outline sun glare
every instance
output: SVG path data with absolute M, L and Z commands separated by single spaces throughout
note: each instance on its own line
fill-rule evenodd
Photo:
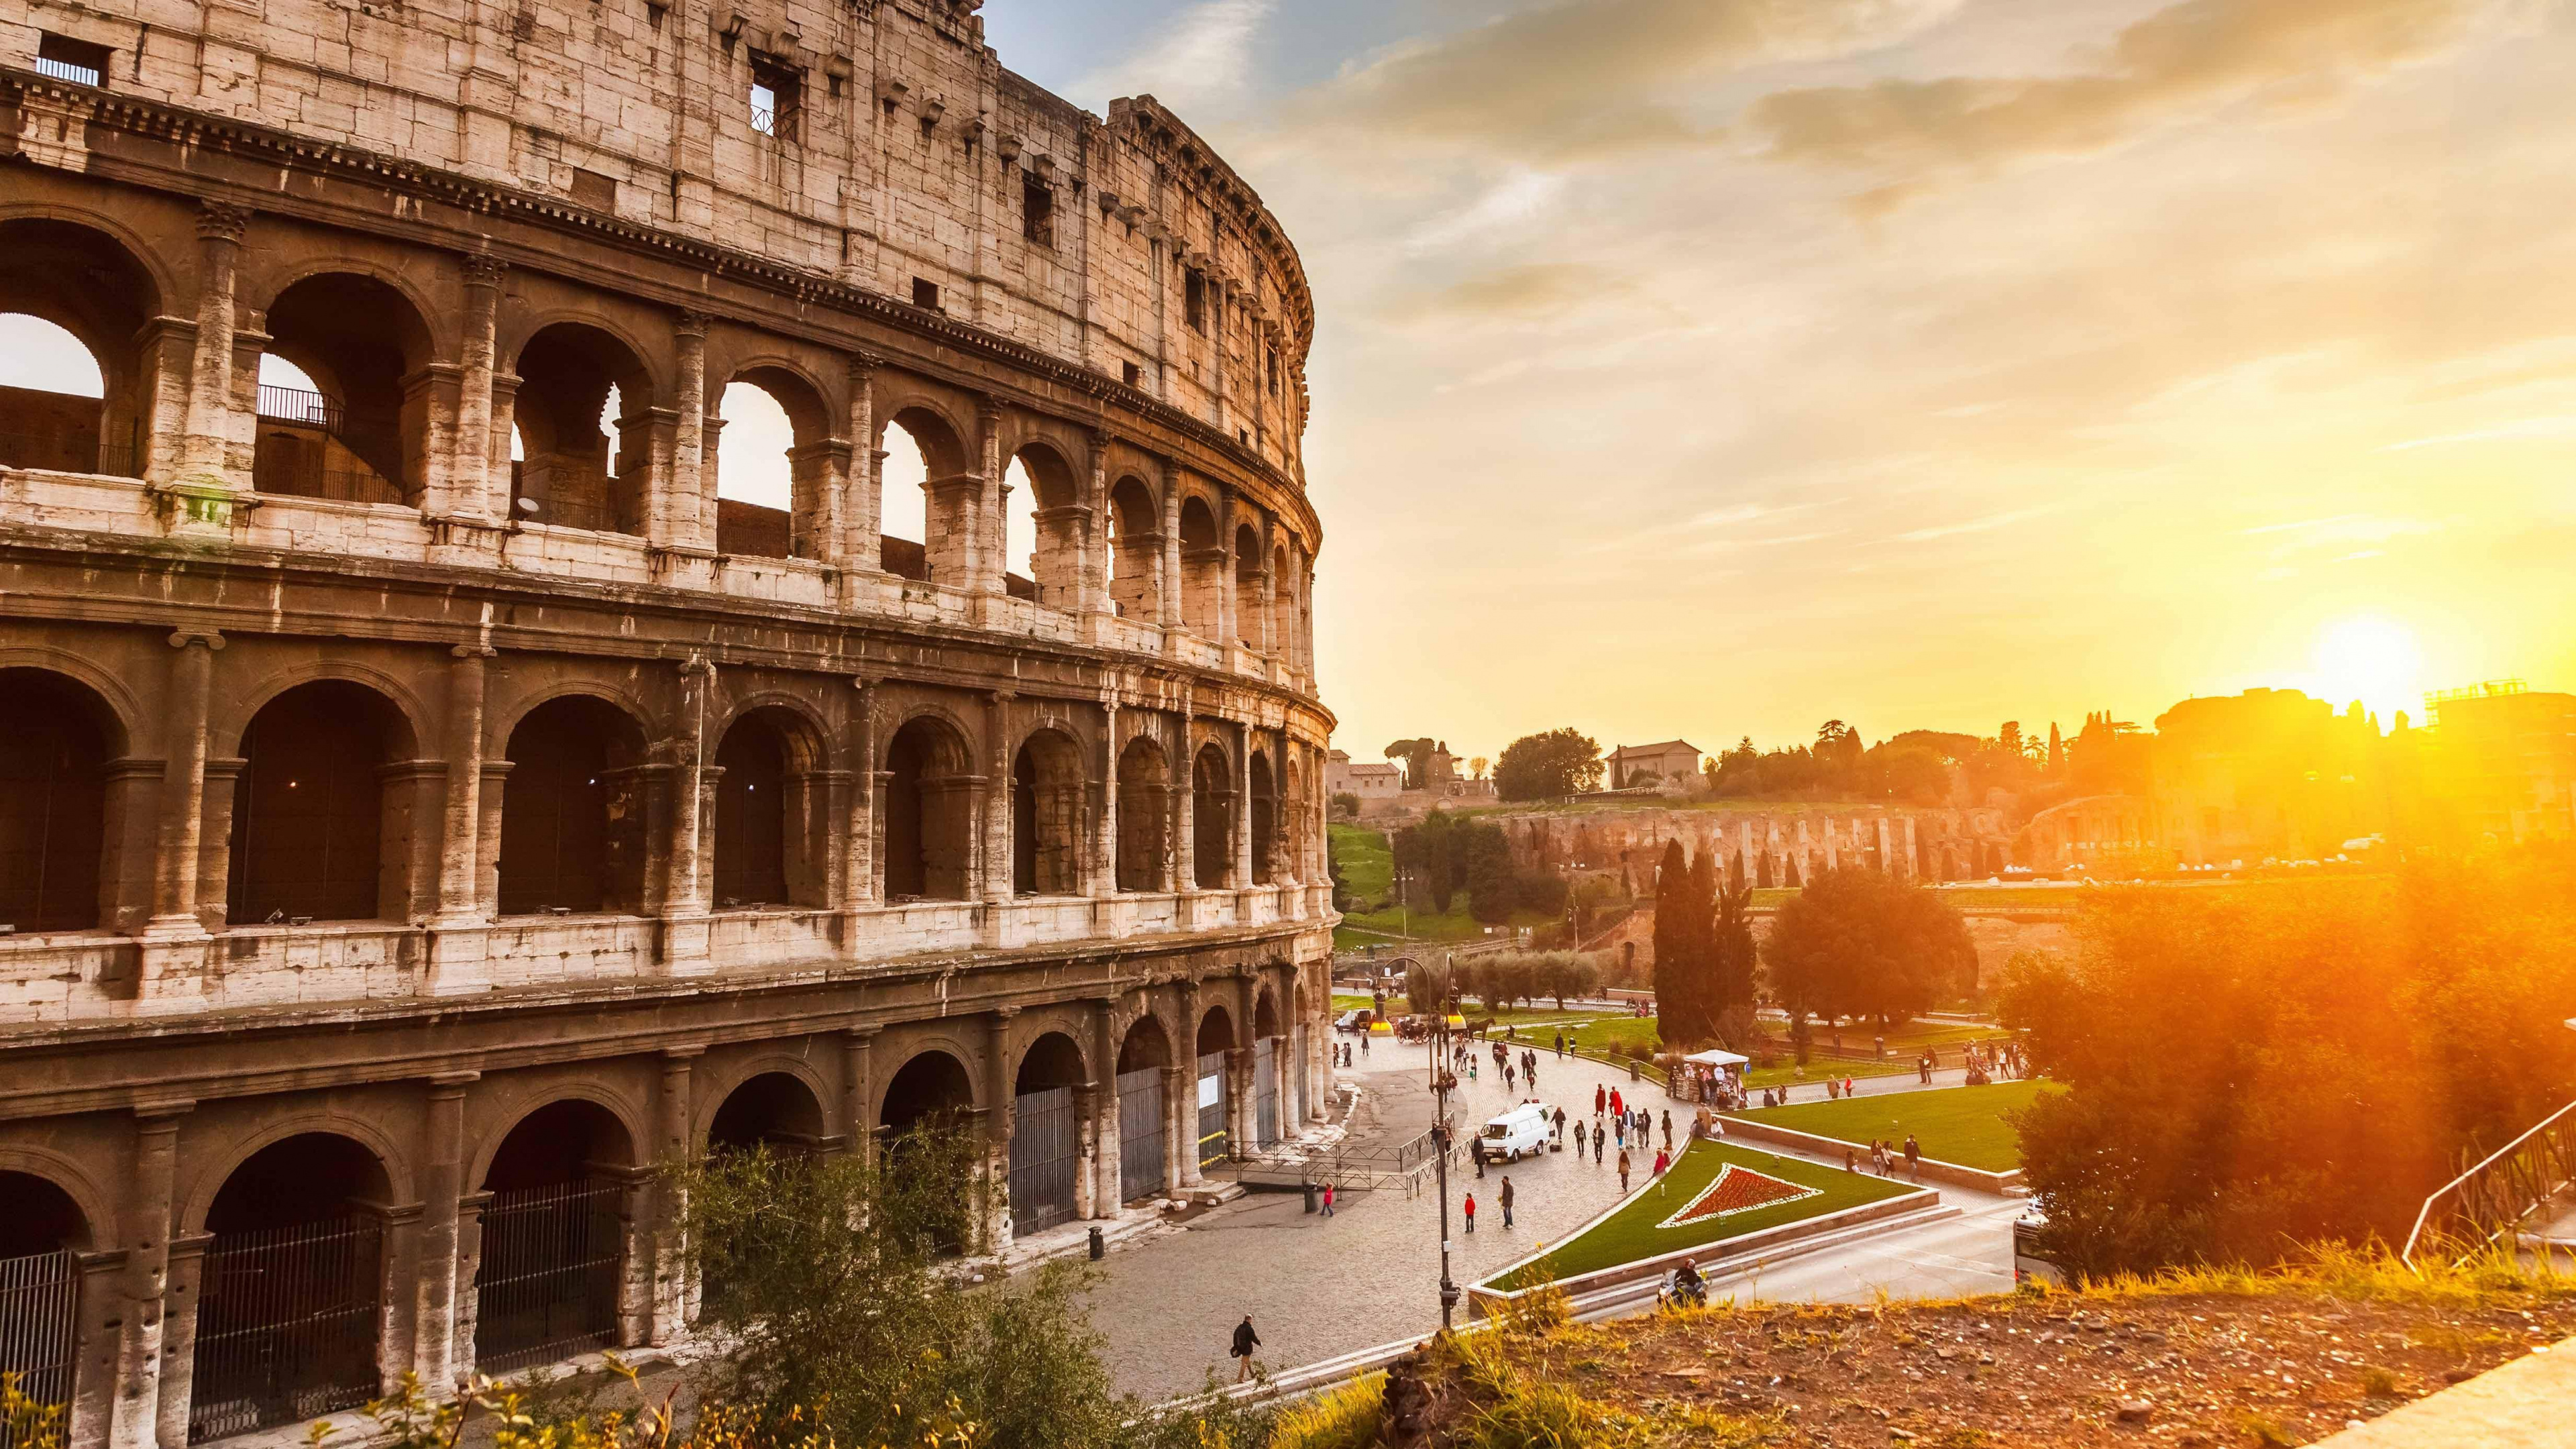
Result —
M 2316 692 L 2339 708 L 2356 699 L 2379 717 L 2383 726 L 2391 725 L 2397 710 L 2421 715 L 2422 658 L 2413 632 L 2401 623 L 2380 616 L 2363 616 L 2336 622 L 2321 632 L 2314 654 Z

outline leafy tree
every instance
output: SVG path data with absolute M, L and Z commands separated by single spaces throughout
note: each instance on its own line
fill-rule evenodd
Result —
M 1503 800 L 1531 800 L 1559 798 L 1597 789 L 1604 769 L 1596 741 L 1570 728 L 1562 728 L 1520 738 L 1505 749 L 1493 769 L 1498 793 Z
M 1453 828 L 1453 837 L 1460 848 L 1471 917 L 1481 923 L 1491 925 L 1506 922 L 1519 904 L 1519 883 L 1506 834 L 1498 827 L 1479 821 L 1465 820 Z
M 1777 991 L 1793 1018 L 1808 1010 L 1830 1018 L 1877 1017 L 1882 1023 L 1909 1018 L 1973 978 L 1974 947 L 1957 912 L 1933 891 L 1866 867 L 1844 866 L 1819 872 L 1781 909 L 1763 953 Z
M 1758 957 L 1749 911 L 1751 893 L 1740 856 L 1731 861 L 1726 878 L 1719 886 L 1713 902 L 1708 953 L 1714 1035 L 1727 1049 L 1742 1051 L 1757 1038 L 1755 1010 Z
M 1332 908 L 1337 912 L 1347 912 L 1351 910 L 1353 903 L 1342 867 L 1338 851 L 1327 851 L 1328 873 L 1331 892 Z
M 2117 887 L 2087 894 L 2073 960 L 2021 957 L 2009 969 L 1999 1003 L 2007 1022 L 2024 1030 L 2032 1061 L 2069 1090 L 2043 1097 L 2019 1118 L 2025 1172 L 2046 1215 L 2050 1252 L 2085 1275 L 2203 1261 L 2266 1263 L 2314 1240 L 2401 1242 L 2426 1195 L 2563 1104 L 2576 1071 L 2576 1034 L 2560 1024 L 2576 1001 L 2576 852 L 2564 846 L 2511 852 L 2478 863 L 2416 862 L 2393 876 L 2272 883 L 2232 890 Z
M 1428 737 L 1395 741 L 1386 746 L 1382 752 L 1385 759 L 1402 761 L 1404 769 L 1403 789 L 1420 790 L 1428 787 L 1430 759 L 1435 749 L 1435 741 Z
M 1334 814 L 1345 819 L 1354 819 L 1360 814 L 1361 800 L 1354 792 L 1335 792 L 1331 798 L 1331 808 Z

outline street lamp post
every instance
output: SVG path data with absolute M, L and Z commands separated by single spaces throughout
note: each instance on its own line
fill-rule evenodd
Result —
M 1441 1270 L 1439 1292 L 1444 1331 L 1452 1326 L 1453 1311 L 1461 1295 L 1451 1276 L 1451 1247 L 1446 1167 L 1452 1137 L 1447 1106 L 1447 1094 L 1456 1081 L 1444 1059 L 1448 1032 L 1445 1004 L 1436 1030 L 1426 1033 L 1426 1044 L 1431 1054 L 1436 1117 L 1433 1132 L 1440 1207 Z

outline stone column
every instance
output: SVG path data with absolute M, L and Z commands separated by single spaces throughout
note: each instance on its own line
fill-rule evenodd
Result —
M 1118 1047 L 1116 1028 L 1117 995 L 1109 994 L 1095 999 L 1091 1007 L 1092 1045 L 1091 1076 L 1095 1085 L 1091 1209 L 1088 1216 L 1097 1219 L 1115 1219 L 1123 1202 L 1121 1121 L 1118 1097 Z
M 192 1100 L 138 1107 L 122 1224 L 99 1226 L 119 1233 L 125 1253 L 114 1395 L 109 1407 L 107 1441 L 111 1449 L 157 1449 L 163 1442 L 177 1447 L 186 1443 L 184 1395 L 181 1400 L 178 1437 L 165 1439 L 159 1432 L 172 1238 L 176 1232 L 174 1194 L 176 1146 L 181 1117 L 194 1107 Z
M 1078 598 L 1072 606 L 1083 613 L 1107 612 L 1112 608 L 1110 585 L 1113 523 L 1107 481 L 1107 455 L 1113 436 L 1106 429 L 1094 428 L 1086 434 L 1090 449 L 1090 475 L 1087 499 L 1090 511 L 1079 575 Z
M 1009 1248 L 1012 1238 L 1009 1192 L 1010 1149 L 1015 1117 L 1015 1076 L 1011 1050 L 1012 1023 L 1018 1012 L 1017 1007 L 1004 1006 L 993 1009 L 988 1018 L 986 1057 L 987 1078 L 986 1213 L 988 1251 L 998 1254 Z
M 710 317 L 703 312 L 683 311 L 674 328 L 676 351 L 675 442 L 666 486 L 647 502 L 646 534 L 650 543 L 665 548 L 707 550 L 713 545 L 704 517 L 711 511 L 703 494 L 706 409 L 705 344 Z
M 1183 473 L 1177 461 L 1166 459 L 1162 461 L 1162 553 L 1157 591 L 1160 608 L 1159 625 L 1167 631 L 1180 629 L 1185 617 L 1181 595 L 1184 585 L 1181 560 L 1180 520 Z
M 863 351 L 848 358 L 846 375 L 850 389 L 846 433 L 854 452 L 844 501 L 840 511 L 843 533 L 837 562 L 846 570 L 873 572 L 881 570 L 882 463 L 886 453 L 879 446 L 881 433 L 873 408 L 873 377 L 883 359 Z M 852 598 L 845 589 L 844 604 Z
M 450 478 L 452 494 L 437 511 L 473 519 L 507 519 L 510 514 L 506 444 L 496 464 L 491 457 L 495 363 L 495 326 L 501 286 L 508 266 L 498 258 L 479 253 L 466 256 L 462 262 L 464 311 L 460 351 L 461 366 Z
M 1250 759 L 1255 737 L 1249 724 L 1237 724 L 1233 787 L 1235 798 L 1229 821 L 1229 852 L 1232 863 L 1228 885 L 1238 890 L 1249 890 L 1254 886 Z
M 884 776 L 880 770 L 874 709 L 876 696 L 869 680 L 863 676 L 854 679 L 857 697 L 851 713 L 848 736 L 852 780 L 841 846 L 844 852 L 842 909 L 854 913 L 881 904 L 882 892 L 877 864 L 877 822 L 881 819 Z M 853 949 L 857 947 L 857 932 L 850 933 Z
M 693 656 L 681 665 L 680 715 L 673 775 L 672 834 L 663 899 L 663 962 L 667 970 L 688 971 L 703 969 L 707 959 L 707 910 L 708 892 L 706 849 L 712 807 L 706 739 L 708 716 L 714 708 L 715 666 L 702 656 Z
M 198 879 L 208 742 L 207 731 L 213 656 L 226 642 L 218 632 L 182 629 L 167 638 L 177 652 L 172 661 L 165 720 L 170 736 L 162 776 L 152 912 L 145 934 L 151 937 L 194 937 L 204 933 L 197 914 Z
M 181 467 L 184 481 L 191 485 L 230 490 L 242 484 L 230 467 L 234 381 L 233 372 L 236 324 L 235 281 L 240 245 L 252 215 L 247 208 L 215 200 L 201 202 L 196 226 L 199 238 L 198 307 Z
M 1217 515 L 1217 602 L 1214 643 L 1218 644 L 1229 668 L 1240 641 L 1238 567 L 1236 551 L 1236 498 L 1232 487 L 1221 490 Z
M 1191 744 L 1191 719 L 1186 694 L 1183 709 L 1176 719 L 1172 803 L 1171 858 L 1172 862 L 1171 889 L 1184 894 L 1197 890 L 1194 854 L 1195 762 Z
M 416 1333 L 413 1366 L 423 1384 L 441 1386 L 452 1383 L 458 1367 L 458 1295 L 471 1292 L 471 1280 L 460 1263 L 459 1213 L 464 1187 L 464 1100 L 468 1086 L 479 1078 L 479 1072 L 466 1071 L 431 1077 L 425 1107 L 420 1246 L 416 1292 Z
M 1093 796 L 1091 862 L 1086 893 L 1098 900 L 1112 897 L 1118 892 L 1117 849 L 1119 825 L 1119 755 L 1118 734 L 1120 707 L 1117 692 L 1113 686 L 1102 700 L 1102 743 L 1098 754 L 1097 787 Z
M 1202 989 L 1198 981 L 1185 981 L 1180 990 L 1179 1041 L 1175 1043 L 1175 1054 L 1179 1062 L 1180 1090 L 1166 1094 L 1172 1099 L 1176 1124 L 1176 1151 L 1168 1156 L 1175 1169 L 1168 1173 L 1175 1188 L 1201 1184 L 1204 1180 L 1198 1160 L 1198 1071 L 1196 1047 Z
M 193 1372 L 204 1257 L 213 1239 L 206 1233 L 178 1234 L 174 1226 L 168 1244 L 168 1256 L 161 1297 L 160 1366 L 157 1387 L 149 1413 L 151 1421 L 136 1445 L 178 1446 L 188 1444 L 193 1393 Z M 146 1305 L 129 1305 L 139 1311 Z
M 445 725 L 447 786 L 444 801 L 436 926 L 455 927 L 480 918 L 477 886 L 480 857 L 487 662 L 497 651 L 478 643 L 452 646 Z
M 987 695 L 986 714 L 988 784 L 984 804 L 981 852 L 984 872 L 983 899 L 993 906 L 1006 906 L 1015 899 L 1015 853 L 1012 791 L 1016 789 L 1009 714 L 1015 697 L 1010 691 L 994 691 Z
M 1005 594 L 1006 553 L 1004 499 L 1007 488 L 1004 477 L 1006 464 L 1000 449 L 1001 405 L 990 395 L 979 395 L 977 402 L 976 454 L 983 477 L 975 517 L 976 537 L 970 555 L 970 573 L 966 583 L 970 592 L 995 595 Z
M 690 1297 L 684 1224 L 687 1205 L 684 1191 L 674 1179 L 665 1178 L 660 1181 L 659 1210 L 651 1232 L 653 1271 L 652 1311 L 648 1342 L 656 1346 L 669 1345 L 686 1335 L 685 1313 Z M 676 1166 L 694 1158 L 693 1063 L 706 1049 L 701 1044 L 664 1047 L 657 1102 L 652 1161 L 645 1168 Z
M 880 1029 L 873 1025 L 850 1027 L 843 1032 L 841 1112 L 841 1131 L 864 1163 L 874 1164 L 878 1137 L 871 1107 L 873 1089 L 871 1046 Z

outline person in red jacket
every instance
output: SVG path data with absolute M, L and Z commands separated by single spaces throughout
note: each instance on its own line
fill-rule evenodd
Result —
M 1470 1193 L 1465 1196 L 1463 1208 L 1465 1227 L 1465 1233 L 1472 1235 L 1475 1229 L 1475 1220 L 1476 1206 L 1474 1196 Z

